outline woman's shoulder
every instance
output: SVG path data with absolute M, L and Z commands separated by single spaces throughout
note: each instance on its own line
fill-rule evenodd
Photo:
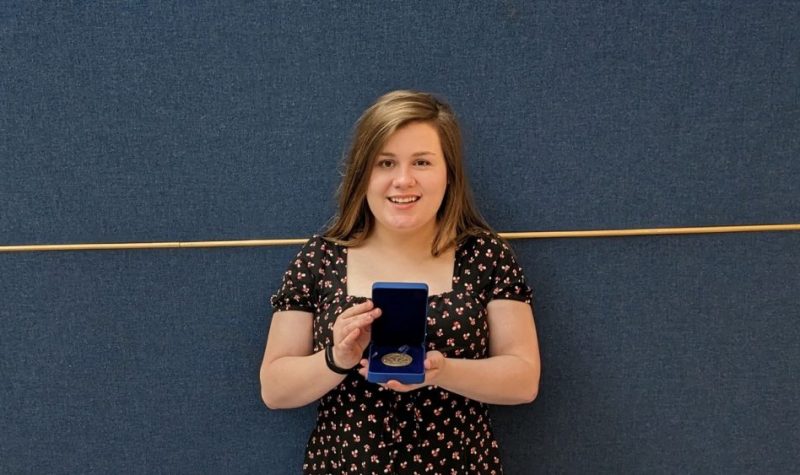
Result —
M 514 250 L 506 240 L 498 234 L 492 231 L 486 230 L 481 230 L 468 236 L 459 247 L 458 254 L 462 259 L 466 259 L 469 264 L 476 265 L 483 270 L 484 267 L 495 268 L 499 266 L 505 266 L 516 261 L 516 256 Z
M 508 243 L 496 233 L 490 230 L 481 229 L 467 234 L 460 242 L 459 248 L 466 250 L 467 249 L 474 251 L 481 249 L 499 249 L 508 248 Z
M 334 258 L 340 256 L 345 248 L 336 242 L 320 234 L 314 234 L 303 244 L 298 257 L 303 257 L 308 260 L 313 261 L 317 261 L 329 258 Z
M 318 234 L 314 233 L 303 243 L 303 247 L 312 247 L 310 248 L 320 247 L 328 242 L 322 234 Z

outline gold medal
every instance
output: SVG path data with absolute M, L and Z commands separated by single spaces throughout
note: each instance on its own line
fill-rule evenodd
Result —
M 403 367 L 408 365 L 412 363 L 413 359 L 410 355 L 403 353 L 393 352 L 385 355 L 381 357 L 381 362 L 387 366 L 394 367 Z

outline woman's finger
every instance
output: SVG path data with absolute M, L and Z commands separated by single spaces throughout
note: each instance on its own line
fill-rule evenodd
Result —
M 355 324 L 355 322 L 353 321 L 349 321 L 341 327 L 340 334 L 344 337 L 345 337 L 350 334 L 354 330 L 359 328 L 359 325 Z
M 424 368 L 427 370 L 439 369 L 441 367 L 444 360 L 444 355 L 438 351 L 432 350 L 427 352 L 425 361 L 424 362 Z
M 408 392 L 418 388 L 423 385 L 407 385 L 395 380 L 391 380 L 386 383 L 386 388 L 399 392 Z
M 373 322 L 376 317 L 373 316 L 371 312 L 367 314 L 363 314 L 356 317 L 351 318 L 346 322 L 342 328 L 342 332 L 346 334 L 356 328 L 363 329 L 367 327 Z
M 341 348 L 349 350 L 354 342 L 358 339 L 361 331 L 359 328 L 354 328 L 354 329 L 345 335 L 345 336 L 339 344 Z
M 353 306 L 349 308 L 342 312 L 338 318 L 343 319 L 347 319 L 362 313 L 368 312 L 373 306 L 372 300 L 368 300 L 361 303 Z

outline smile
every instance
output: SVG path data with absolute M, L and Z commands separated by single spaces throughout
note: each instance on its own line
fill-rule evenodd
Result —
M 415 202 L 419 200 L 421 198 L 418 196 L 407 196 L 405 197 L 388 197 L 388 200 L 392 202 L 392 203 L 401 204 L 407 204 Z

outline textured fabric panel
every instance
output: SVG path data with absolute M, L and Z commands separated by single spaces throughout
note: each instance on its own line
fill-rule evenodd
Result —
M 800 234 L 761 234 L 615 239 L 532 241 L 517 244 L 526 272 L 533 274 L 538 328 L 541 336 L 543 375 L 539 399 L 530 407 L 497 408 L 494 416 L 509 473 L 527 473 L 526 465 L 538 468 L 530 473 L 717 473 L 791 473 L 799 460 L 795 448 L 800 441 L 800 401 L 797 375 L 800 368 L 800 311 L 796 303 L 800 285 Z
M 795 1 L 758 4 L 639 2 L 626 6 L 587 2 L 536 2 L 404 4 L 288 2 L 223 8 L 215 3 L 54 5 L 22 2 L 4 6 L 1 22 L 0 124 L 3 160 L 0 243 L 23 243 L 307 237 L 330 217 L 339 164 L 353 122 L 368 103 L 387 90 L 404 87 L 436 91 L 452 101 L 464 124 L 469 168 L 482 208 L 500 230 L 607 228 L 789 222 L 800 214 L 795 194 L 800 177 L 800 56 L 800 7 Z
M 464 125 L 468 168 L 482 211 L 499 231 L 798 222 L 800 173 L 800 4 L 793 2 L 636 2 L 625 5 L 588 2 L 317 3 L 304 1 L 224 6 L 211 2 L 101 3 L 4 2 L 0 12 L 0 244 L 236 239 L 311 236 L 331 217 L 339 162 L 359 112 L 382 92 L 401 87 L 435 91 L 451 101 Z M 798 466 L 800 387 L 798 233 L 754 234 L 512 242 L 534 289 L 544 368 L 541 393 L 534 405 L 493 410 L 507 472 L 620 473 L 786 473 Z M 279 248 L 0 254 L 0 473 L 298 472 L 314 410 L 268 411 L 259 400 L 258 373 L 272 294 L 296 247 Z
M 493 408 L 496 432 L 509 473 L 549 472 L 660 473 L 689 472 L 747 473 L 759 468 L 771 473 L 790 472 L 797 462 L 800 354 L 797 297 L 800 287 L 800 234 L 757 234 L 514 242 L 518 257 L 536 292 L 535 307 L 544 367 L 540 396 L 533 405 Z M 268 411 L 259 400 L 258 370 L 269 313 L 268 295 L 280 284 L 280 274 L 297 249 L 273 249 L 137 251 L 0 255 L 4 278 L 0 283 L 0 364 L 5 384 L 0 385 L 1 467 L 10 472 L 55 473 L 137 471 L 298 473 L 314 410 Z

